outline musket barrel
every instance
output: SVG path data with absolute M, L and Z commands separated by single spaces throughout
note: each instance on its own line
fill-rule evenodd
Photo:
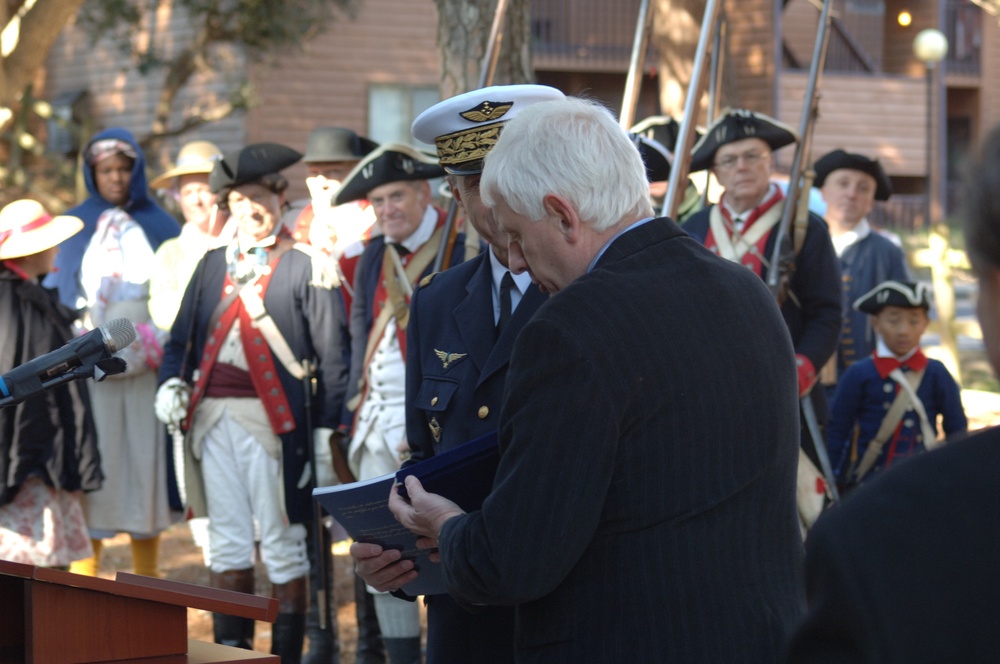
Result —
M 509 0 L 498 0 L 484 58 L 481 68 L 478 88 L 490 86 L 494 78 L 499 55 L 499 48 L 502 41 L 502 30 Z
M 482 88 L 491 85 L 494 77 L 499 55 L 499 48 L 502 41 L 502 30 L 507 10 L 508 0 L 498 0 L 484 56 L 481 64 L 478 88 Z M 442 240 L 433 264 L 432 271 L 437 272 L 447 269 L 450 265 L 452 250 L 456 242 L 457 230 L 456 218 L 457 214 L 457 201 L 453 198 L 450 203 L 446 218 Z
M 686 186 L 689 164 L 689 158 L 697 113 L 697 109 L 704 86 L 704 79 L 706 55 L 710 41 L 715 30 L 719 12 L 720 0 L 707 0 L 689 86 L 684 108 L 684 116 L 681 123 L 674 151 L 674 160 L 663 210 L 665 214 L 671 218 L 675 218 Z
M 640 7 L 633 43 L 621 112 L 619 118 L 620 126 L 627 130 L 634 124 L 634 117 L 641 86 L 641 76 L 644 65 L 653 13 L 655 5 L 649 0 L 642 0 Z
M 799 139 L 790 170 L 785 205 L 771 256 L 771 267 L 768 271 L 768 286 L 777 294 L 783 274 L 782 255 L 791 223 L 796 214 L 804 161 L 808 160 L 812 132 L 818 112 L 817 95 L 819 81 L 824 67 L 829 37 L 831 0 L 824 0 L 818 25 L 812 60 L 799 127 Z

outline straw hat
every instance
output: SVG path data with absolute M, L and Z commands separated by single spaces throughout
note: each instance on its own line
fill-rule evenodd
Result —
M 73 216 L 50 216 L 41 204 L 33 200 L 24 199 L 12 202 L 0 210 L 0 260 L 9 259 L 33 255 L 54 247 L 83 229 L 83 221 Z
M 214 143 L 199 140 L 187 143 L 179 151 L 175 167 L 154 178 L 149 184 L 154 189 L 168 189 L 174 184 L 173 180 L 179 176 L 193 174 L 210 174 L 215 162 L 222 158 L 222 152 Z

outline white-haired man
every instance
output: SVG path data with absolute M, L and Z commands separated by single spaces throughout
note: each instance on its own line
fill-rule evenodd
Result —
M 481 510 L 466 514 L 448 500 L 425 492 L 416 478 L 406 478 L 410 504 L 393 491 L 389 506 L 403 524 L 424 537 L 423 544 L 438 547 L 450 594 L 466 604 L 515 605 L 517 662 L 774 661 L 787 626 L 801 610 L 797 570 L 801 554 L 794 499 L 797 436 L 795 368 L 787 333 L 764 285 L 745 270 L 716 258 L 668 219 L 652 217 L 645 169 L 635 146 L 606 109 L 592 102 L 571 98 L 533 105 L 509 122 L 487 158 L 480 190 L 509 241 L 510 266 L 553 294 L 523 329 L 514 346 L 500 421 L 501 458 L 493 489 Z M 416 577 L 412 562 L 401 560 L 383 569 L 380 587 L 394 589 Z M 681 340 L 694 338 L 701 345 L 688 349 Z M 749 347 L 743 342 L 752 333 L 761 341 Z M 720 417 L 717 403 L 729 406 Z

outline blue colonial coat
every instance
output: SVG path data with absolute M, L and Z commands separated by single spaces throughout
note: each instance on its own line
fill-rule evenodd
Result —
M 309 403 L 313 427 L 339 427 L 347 383 L 347 365 L 341 351 L 347 335 L 346 314 L 339 289 L 314 284 L 312 258 L 293 247 L 283 255 L 276 265 L 263 299 L 265 307 L 298 360 L 313 358 L 316 363 L 316 391 Z M 208 326 L 214 310 L 222 298 L 227 267 L 224 247 L 208 252 L 199 264 L 187 288 L 167 346 L 159 376 L 161 383 L 171 377 L 182 376 L 190 385 L 194 369 L 198 367 L 210 333 Z M 307 401 L 310 397 L 301 381 L 292 376 L 280 362 L 276 362 L 276 369 L 296 425 L 293 431 L 281 434 L 285 500 L 290 522 L 305 523 L 312 515 L 311 483 L 299 487 L 299 481 L 310 458 L 310 447 L 313 443 L 307 424 Z M 189 359 L 184 361 L 189 331 L 194 334 Z M 256 364 L 250 361 L 251 371 Z
M 838 481 L 847 481 L 854 463 L 862 458 L 870 442 L 875 436 L 900 387 L 893 378 L 881 376 L 872 355 L 850 366 L 841 377 L 833 404 L 831 418 L 827 426 L 827 442 L 830 460 Z M 916 392 L 924 407 L 931 426 L 938 432 L 937 419 L 941 417 L 941 426 L 946 436 L 966 431 L 967 421 L 961 402 L 960 388 L 940 360 L 928 359 L 924 376 Z M 925 450 L 925 443 L 922 439 L 919 417 L 913 409 L 906 411 L 894 434 L 885 444 L 882 452 L 868 475 L 891 465 L 893 461 Z M 857 452 L 852 455 L 851 449 L 857 427 Z M 903 367 L 904 374 L 910 369 Z

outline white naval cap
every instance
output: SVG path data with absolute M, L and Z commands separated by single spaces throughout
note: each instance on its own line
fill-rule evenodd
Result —
M 563 99 L 565 95 L 557 89 L 548 86 L 529 84 L 518 84 L 486 87 L 458 95 L 440 102 L 424 111 L 414 120 L 411 130 L 415 139 L 436 146 L 440 164 L 449 173 L 459 175 L 477 174 L 482 172 L 482 160 L 498 139 L 503 124 L 514 117 L 525 107 L 540 102 Z

